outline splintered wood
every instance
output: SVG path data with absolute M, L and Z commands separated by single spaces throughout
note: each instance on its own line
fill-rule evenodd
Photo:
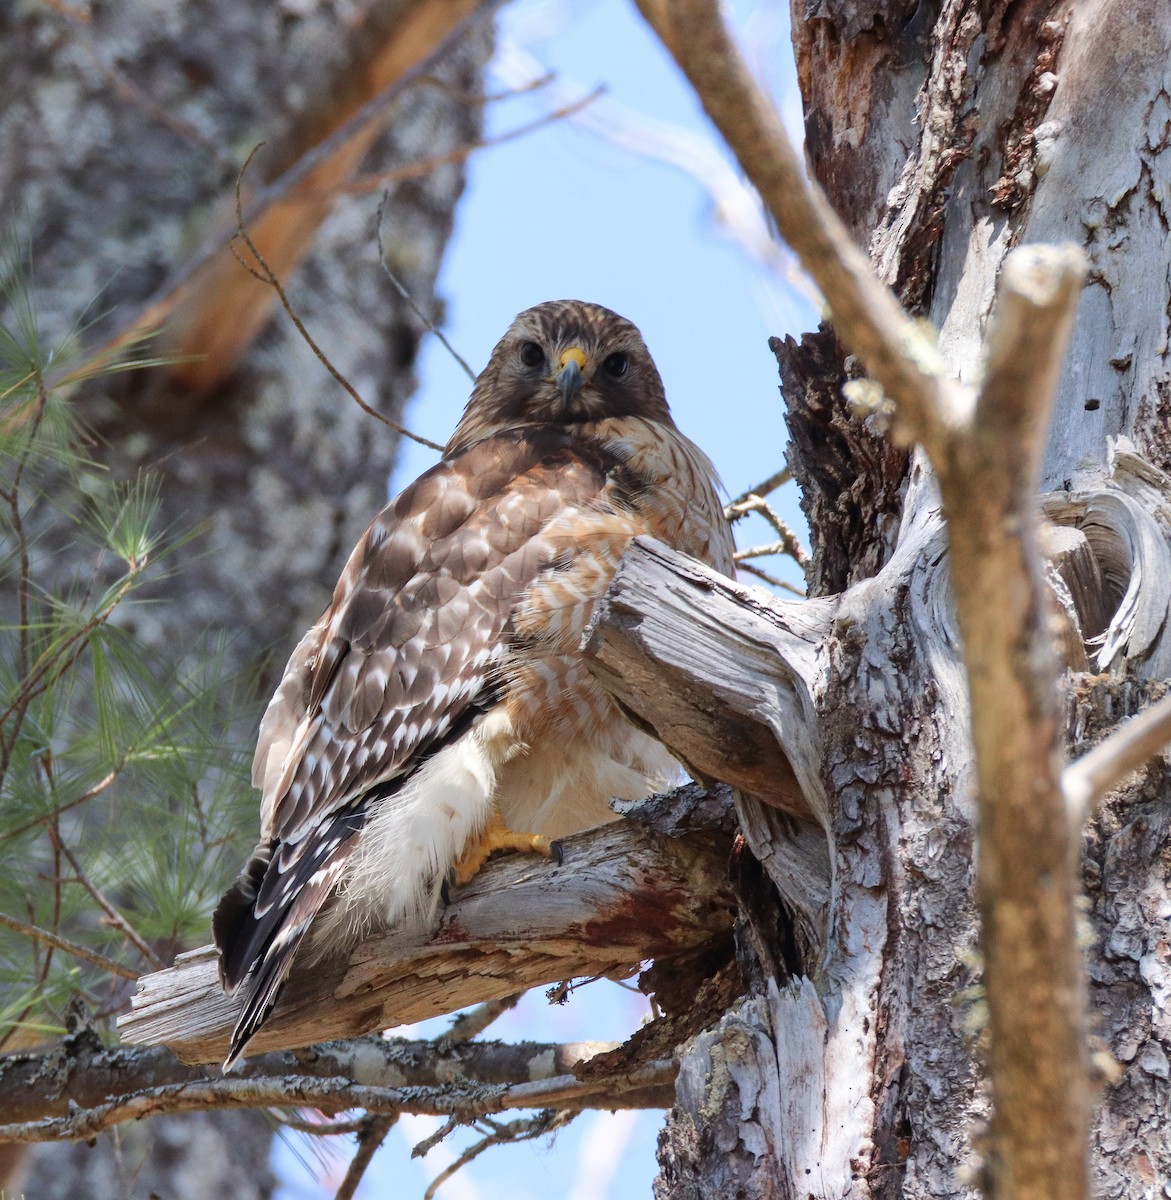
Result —
M 346 957 L 295 967 L 276 1011 L 250 1045 L 253 1052 L 290 1048 L 422 1020 L 532 987 L 579 978 L 624 978 L 636 973 L 642 963 L 692 950 L 728 933 L 734 917 L 734 902 L 727 879 L 728 836 L 710 830 L 672 839 L 624 820 L 565 840 L 563 866 L 514 855 L 491 864 L 439 912 L 433 933 L 392 931 L 362 942 Z M 142 977 L 132 1011 L 118 1022 L 124 1043 L 168 1046 L 187 1063 L 221 1060 L 240 1007 L 238 999 L 224 996 L 218 981 L 214 948 L 206 947 L 180 957 L 173 968 Z

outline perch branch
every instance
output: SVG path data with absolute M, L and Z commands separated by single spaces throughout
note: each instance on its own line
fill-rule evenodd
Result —
M 518 990 L 577 977 L 627 978 L 645 961 L 687 952 L 728 934 L 734 911 L 726 864 L 730 846 L 728 835 L 708 830 L 672 839 L 623 820 L 564 841 L 565 867 L 514 854 L 488 866 L 442 910 L 432 934 L 395 930 L 360 943 L 347 957 L 294 969 L 277 1009 L 251 1044 L 256 1053 L 387 1028 L 510 995 Z M 133 1011 L 118 1022 L 124 1042 L 168 1045 L 186 1062 L 221 1061 L 241 1000 L 225 997 L 218 983 L 214 950 L 209 947 L 180 958 L 172 969 L 143 977 Z
M 1062 775 L 1062 786 L 1072 829 L 1077 835 L 1103 797 L 1130 774 L 1142 767 L 1171 742 L 1171 693 L 1116 728 L 1103 741 L 1065 769 Z

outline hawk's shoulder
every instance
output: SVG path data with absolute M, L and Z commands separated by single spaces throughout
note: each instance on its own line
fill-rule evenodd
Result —
M 448 735 L 470 704 L 484 703 L 506 642 L 501 638 L 517 599 L 557 554 L 557 540 L 544 535 L 570 512 L 626 507 L 631 484 L 628 467 L 603 446 L 579 443 L 562 427 L 534 426 L 483 439 L 425 472 L 380 513 L 357 544 L 337 584 L 330 607 L 297 647 L 262 722 L 254 763 L 254 783 L 263 790 L 263 832 L 292 841 L 306 824 L 315 824 L 376 783 L 393 777 L 404 765 Z

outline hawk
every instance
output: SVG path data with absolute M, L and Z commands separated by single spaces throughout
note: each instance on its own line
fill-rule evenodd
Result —
M 611 798 L 640 798 L 670 782 L 679 766 L 662 746 L 628 722 L 586 669 L 578 649 L 582 634 L 632 538 L 646 533 L 729 574 L 733 547 L 710 460 L 674 426 L 657 370 L 636 326 L 603 306 L 560 300 L 521 312 L 498 343 L 440 460 L 379 513 L 349 558 L 325 613 L 298 644 L 261 722 L 252 779 L 261 792 L 261 840 L 212 920 L 223 987 L 245 997 L 224 1069 L 228 1069 L 270 1013 L 302 942 L 309 957 L 337 952 L 373 928 L 431 921 L 446 882 L 466 883 L 494 849 L 520 849 L 560 855 L 555 839 L 613 819 Z

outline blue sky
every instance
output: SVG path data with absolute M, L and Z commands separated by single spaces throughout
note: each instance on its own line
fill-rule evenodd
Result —
M 816 313 L 694 99 L 628 0 L 517 0 L 501 9 L 500 42 L 489 87 L 495 93 L 552 70 L 556 84 L 488 107 L 489 134 L 503 133 L 604 84 L 606 95 L 580 115 L 474 156 L 439 286 L 447 305 L 446 335 L 476 370 L 517 312 L 543 300 L 571 297 L 603 303 L 638 323 L 660 369 L 678 425 L 710 454 L 730 493 L 736 494 L 782 467 L 786 436 L 769 337 L 815 327 Z M 549 1200 L 647 1200 L 655 1172 L 654 1149 L 662 1114 L 585 1114 L 554 1139 L 492 1149 L 440 1188 L 438 1200 Z M 599 983 L 577 990 L 565 1007 L 550 1007 L 539 990 L 493 1027 L 493 1037 L 557 1040 L 622 1039 L 647 1015 L 646 1000 L 613 984 Z M 434 1119 L 401 1120 L 368 1172 L 359 1197 L 421 1197 L 429 1181 L 474 1139 L 470 1134 L 454 1137 L 420 1161 L 409 1159 L 411 1146 L 438 1126 Z M 742 42 L 794 128 L 800 121 L 788 39 L 787 3 L 744 0 L 729 6 Z M 469 381 L 433 337 L 421 353 L 420 387 L 406 415 L 409 427 L 439 442 L 446 440 L 467 398 Z M 321 1176 L 323 1167 L 299 1140 L 276 1151 L 282 1200 L 316 1200 L 334 1193 L 352 1148 L 326 1165 L 320 1184 L 296 1159 L 299 1151 Z M 411 445 L 391 481 L 395 491 L 435 460 L 433 452 Z M 778 511 L 805 536 L 795 490 L 791 484 L 773 497 Z M 774 540 L 767 525 L 737 526 L 740 546 Z M 766 569 L 796 583 L 800 577 L 790 563 L 771 559 Z M 446 1019 L 420 1029 L 439 1033 Z

